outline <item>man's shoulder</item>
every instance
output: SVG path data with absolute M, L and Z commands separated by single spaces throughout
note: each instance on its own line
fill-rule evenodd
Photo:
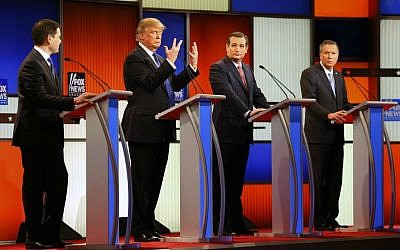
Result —
M 212 66 L 217 67 L 227 67 L 228 64 L 227 63 L 226 58 L 223 58 L 213 63 L 212 64 L 211 66 L 214 67 Z

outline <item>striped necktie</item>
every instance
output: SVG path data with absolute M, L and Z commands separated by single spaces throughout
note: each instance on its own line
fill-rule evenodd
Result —
M 244 72 L 242 68 L 242 64 L 238 64 L 237 68 L 239 72 L 242 82 L 243 87 L 247 90 L 247 84 Z
M 50 68 L 52 72 L 54 78 L 56 78 L 57 71 L 56 73 L 56 71 L 52 60 L 50 56 L 47 60 L 49 63 Z
M 166 88 L 167 92 L 169 101 L 170 108 L 171 107 L 175 105 L 175 95 L 170 83 L 168 79 L 167 78 L 164 82 L 165 90 Z M 157 56 L 156 53 L 153 53 L 153 57 L 156 64 L 157 68 L 160 67 L 160 61 L 159 61 Z
M 326 73 L 328 74 L 328 79 L 329 81 L 334 95 L 336 96 L 335 87 L 335 81 L 333 75 L 333 73 L 331 72 Z

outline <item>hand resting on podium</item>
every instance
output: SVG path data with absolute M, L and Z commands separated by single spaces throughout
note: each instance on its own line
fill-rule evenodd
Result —
M 343 124 L 346 120 L 347 112 L 345 110 L 341 110 L 334 113 L 330 113 L 328 114 L 328 118 L 331 122 L 333 124 Z
M 258 113 L 263 111 L 267 109 L 264 108 L 253 108 L 253 109 L 250 113 L 249 118 L 257 114 Z
M 79 96 L 74 98 L 74 104 L 76 105 L 84 103 L 88 103 L 92 102 L 89 100 L 97 95 L 96 93 L 86 92 L 84 93 Z

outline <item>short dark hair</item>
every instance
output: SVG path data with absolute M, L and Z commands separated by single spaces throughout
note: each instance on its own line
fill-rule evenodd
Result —
M 321 43 L 319 47 L 319 53 L 323 52 L 322 51 L 323 46 L 328 45 L 335 45 L 337 48 L 339 52 L 339 47 L 337 43 L 335 41 L 331 40 L 325 40 L 322 42 Z
M 234 32 L 233 32 L 230 34 L 229 35 L 226 42 L 227 45 L 230 45 L 231 41 L 231 38 L 234 37 L 241 38 L 245 38 L 246 43 L 245 43 L 247 47 L 248 45 L 248 38 L 245 34 L 241 32 L 236 31 Z
M 32 38 L 34 45 L 38 46 L 43 45 L 48 35 L 52 35 L 53 36 L 57 33 L 57 29 L 61 26 L 56 22 L 52 20 L 48 19 L 41 19 L 35 23 L 32 29 Z

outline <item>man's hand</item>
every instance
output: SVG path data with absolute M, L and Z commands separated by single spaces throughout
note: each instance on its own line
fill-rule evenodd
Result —
M 250 113 L 250 117 L 251 117 L 262 111 L 267 110 L 264 108 L 253 108 L 253 109 Z
M 338 111 L 334 113 L 329 113 L 328 115 L 328 119 L 332 121 L 337 124 L 342 124 L 344 123 L 346 119 L 345 118 L 347 114 L 345 110 L 342 110 Z
M 164 46 L 165 50 L 166 57 L 170 62 L 174 64 L 177 58 L 179 53 L 180 47 L 183 41 L 181 39 L 176 45 L 176 38 L 174 38 L 173 41 L 173 43 L 170 49 L 169 50 L 167 46 Z
M 74 98 L 74 104 L 90 103 L 91 102 L 90 100 L 91 98 L 96 96 L 98 94 L 94 93 L 86 92 L 84 93 L 79 96 Z
M 197 71 L 198 57 L 198 50 L 196 42 L 194 42 L 192 46 L 192 50 L 190 51 L 189 52 L 189 63 L 194 70 Z

